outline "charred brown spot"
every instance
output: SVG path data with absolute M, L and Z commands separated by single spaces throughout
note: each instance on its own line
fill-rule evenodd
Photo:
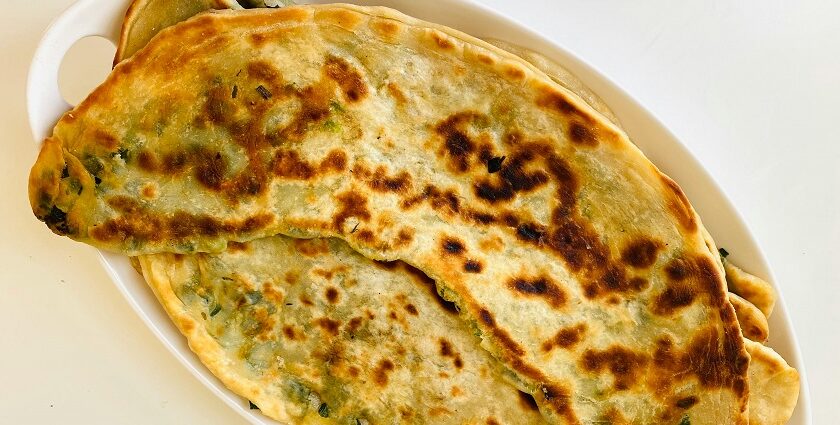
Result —
M 339 203 L 339 210 L 333 218 L 333 225 L 336 230 L 341 231 L 344 223 L 348 218 L 353 217 L 363 221 L 369 220 L 371 216 L 367 206 L 367 199 L 355 191 L 349 191 L 336 196 Z
M 485 54 L 481 53 L 480 52 L 477 56 L 478 61 L 483 64 L 488 65 L 493 65 L 496 61 L 491 57 Z
M 203 114 L 196 117 L 195 124 L 201 127 L 205 127 L 211 124 L 222 125 L 228 124 L 233 114 L 234 106 L 230 97 L 227 87 L 220 84 L 214 84 L 206 93 L 203 106 Z
M 194 237 L 215 237 L 223 233 L 245 235 L 264 228 L 273 221 L 273 216 L 266 214 L 260 214 L 240 220 L 220 220 L 211 216 L 194 214 L 178 211 L 164 216 L 151 213 L 144 206 L 130 198 L 116 197 L 108 201 L 111 206 L 122 213 L 119 217 L 107 220 L 102 224 L 93 228 L 90 235 L 95 239 L 102 241 L 119 241 L 125 244 L 129 241 L 144 242 L 168 239 L 176 243 L 193 243 Z
M 513 228 L 518 227 L 520 223 L 520 219 L 514 213 L 510 212 L 504 212 L 501 216 L 501 221 L 505 223 L 509 227 Z
M 275 67 L 270 63 L 266 61 L 259 60 L 248 63 L 247 69 L 248 76 L 268 86 L 268 89 L 279 92 L 281 87 L 285 84 L 280 70 Z
M 571 270 L 584 278 L 584 295 L 588 298 L 608 297 L 615 293 L 624 293 L 642 290 L 648 283 L 642 279 L 628 278 L 624 265 L 614 261 L 607 246 L 603 243 L 593 227 L 574 210 L 575 198 L 579 183 L 567 164 L 559 158 L 549 158 L 549 169 L 556 181 L 561 182 L 558 189 L 558 198 L 562 201 L 552 213 L 552 225 L 547 227 L 530 224 L 520 225 L 517 229 L 517 235 L 519 239 L 541 247 L 543 246 L 556 253 L 563 259 Z
M 412 304 L 408 304 L 404 306 L 405 310 L 410 314 L 414 316 L 417 316 L 419 313 L 416 307 Z
M 280 150 L 275 153 L 273 164 L 273 171 L 278 177 L 302 180 L 309 180 L 314 174 L 314 168 L 307 162 L 301 160 L 298 152 L 292 151 Z
M 414 231 L 409 228 L 404 228 L 399 231 L 396 239 L 394 244 L 394 248 L 398 248 L 406 246 L 412 242 L 414 235 Z
M 569 423 L 578 423 L 577 419 L 571 407 L 571 397 L 568 389 L 556 384 L 546 384 L 541 387 L 542 398 L 553 411 L 564 418 Z
M 502 349 L 515 356 L 522 356 L 525 354 L 525 350 L 503 329 L 497 326 L 494 316 L 487 309 L 481 308 L 479 311 L 479 318 L 481 322 L 488 329 Z
M 441 245 L 445 253 L 454 255 L 458 255 L 462 254 L 465 250 L 464 244 L 459 240 L 452 237 L 448 237 L 443 240 Z
M 544 341 L 541 348 L 543 352 L 550 352 L 555 347 L 559 347 L 565 349 L 571 348 L 581 341 L 584 333 L 585 333 L 587 328 L 586 324 L 582 323 L 574 326 L 561 329 L 550 339 L 546 341 Z
M 399 26 L 393 22 L 389 20 L 383 19 L 372 19 L 369 25 L 375 32 L 387 40 L 391 39 L 397 35 L 399 31 Z
M 697 228 L 696 220 L 690 204 L 682 189 L 671 179 L 665 175 L 661 175 L 660 178 L 664 187 L 664 194 L 668 200 L 667 204 L 670 211 L 675 217 L 683 229 L 689 232 L 695 232 Z
M 651 267 L 655 263 L 658 252 L 662 247 L 662 243 L 646 237 L 639 237 L 626 246 L 622 252 L 622 261 L 635 268 L 644 269 Z
M 610 372 L 614 378 L 613 387 L 618 391 L 630 389 L 641 381 L 649 362 L 649 358 L 645 355 L 620 346 L 614 345 L 603 351 L 595 350 L 590 349 L 584 352 L 581 362 L 581 365 L 584 370 L 594 373 Z
M 208 189 L 219 190 L 221 187 L 228 169 L 228 164 L 224 157 L 218 152 L 213 152 L 203 149 L 196 153 L 197 158 L 195 170 L 196 177 L 200 183 Z
M 334 304 L 338 302 L 339 297 L 339 293 L 337 289 L 333 287 L 328 287 L 325 292 L 325 296 L 329 303 Z
M 476 153 L 477 147 L 476 143 L 467 135 L 468 127 L 474 120 L 483 119 L 482 115 L 472 112 L 460 112 L 452 115 L 438 124 L 435 128 L 436 132 L 444 139 L 443 149 L 444 155 L 450 167 L 456 171 L 461 172 L 466 172 L 472 165 L 474 153 Z
M 388 176 L 385 167 L 379 166 L 368 181 L 368 185 L 374 190 L 378 192 L 404 192 L 411 187 L 411 176 L 405 171 L 403 171 L 394 176 Z
M 372 243 L 375 241 L 375 237 L 372 231 L 367 229 L 362 230 L 355 234 L 356 238 L 367 243 Z M 353 233 L 352 230 L 351 233 Z
M 431 32 L 431 36 L 436 45 L 442 49 L 446 50 L 453 49 L 454 45 L 445 34 L 436 31 Z
M 462 215 L 466 220 L 482 225 L 488 225 L 497 222 L 495 214 L 470 209 L 465 211 Z
M 507 66 L 504 70 L 505 75 L 516 82 L 525 78 L 525 72 L 520 67 L 516 66 Z
M 263 296 L 270 301 L 278 305 L 284 302 L 284 294 L 281 292 L 275 289 L 274 285 L 268 282 L 264 282 L 261 288 L 262 288 Z
M 401 406 L 398 410 L 403 421 L 404 422 L 409 422 L 412 417 L 414 417 L 415 413 L 411 408 L 405 406 Z
M 522 240 L 533 243 L 538 244 L 542 244 L 544 238 L 546 234 L 546 230 L 544 226 L 540 226 L 532 223 L 524 223 L 519 225 L 516 229 L 517 237 Z
M 711 305 L 719 307 L 726 304 L 723 277 L 709 258 L 701 256 L 687 258 L 675 258 L 668 263 L 665 268 L 665 273 L 669 280 L 668 287 L 653 300 L 653 312 L 660 315 L 671 315 L 677 310 L 692 304 L 697 296 L 706 295 Z
M 487 326 L 493 328 L 497 325 L 495 325 L 495 320 L 493 316 L 489 311 L 485 309 L 481 309 L 479 313 L 479 316 L 482 322 L 483 323 Z
M 746 395 L 746 374 L 750 359 L 743 348 L 743 340 L 737 329 L 737 323 L 728 323 L 722 331 L 713 326 L 698 330 L 686 346 L 684 351 L 679 350 L 670 338 L 664 337 L 658 340 L 653 360 L 656 365 L 655 374 L 652 378 L 652 388 L 663 395 L 668 395 L 672 386 L 693 376 L 697 378 L 704 388 L 729 388 L 733 390 L 737 399 Z
M 283 327 L 283 333 L 286 338 L 293 341 L 297 339 L 297 334 L 292 326 L 287 325 Z
M 439 339 L 440 348 L 439 352 L 442 357 L 450 358 L 453 359 L 453 366 L 457 369 L 463 369 L 463 361 L 459 354 L 455 351 L 450 342 L 443 338 Z
M 457 214 L 461 210 L 460 201 L 454 190 L 450 189 L 443 191 L 432 185 L 427 185 L 420 194 L 402 200 L 400 204 L 401 208 L 406 209 L 410 209 L 423 202 L 427 202 L 434 209 L 445 214 Z
M 175 213 L 175 219 L 169 223 L 169 231 L 173 237 L 181 239 L 196 235 L 215 236 L 222 232 L 222 227 L 218 220 L 209 216 L 193 216 L 186 213 Z
M 109 133 L 101 129 L 97 129 L 94 133 L 93 139 L 95 144 L 100 146 L 108 151 L 116 151 L 118 144 L 116 137 Z
M 326 75 L 338 83 L 348 101 L 352 102 L 356 102 L 360 100 L 367 94 L 368 90 L 361 73 L 350 65 L 346 60 L 335 56 L 329 56 L 326 61 L 324 68 Z
M 687 409 L 695 405 L 699 401 L 697 397 L 695 396 L 688 396 L 690 397 L 686 397 L 679 400 L 675 403 L 676 406 L 682 409 Z
M 564 217 L 553 230 L 547 239 L 548 246 L 561 254 L 572 271 L 584 271 L 601 269 L 603 265 L 608 263 L 608 250 L 594 233 L 584 224 L 576 220 L 568 219 Z
M 285 150 L 279 150 L 275 153 L 271 168 L 276 176 L 283 178 L 301 180 L 309 180 L 317 175 L 321 175 L 332 172 L 341 172 L 346 168 L 347 162 L 346 155 L 343 151 L 337 150 L 330 151 L 320 163 L 319 165 L 315 165 L 307 161 L 302 159 L 297 151 Z
M 124 215 L 129 215 L 138 214 L 144 211 L 144 205 L 135 199 L 128 196 L 118 195 L 107 198 L 105 201 L 108 205 Z
M 319 168 L 324 172 L 332 171 L 336 172 L 345 171 L 347 164 L 347 156 L 343 151 L 339 150 L 331 150 L 327 155 L 322 161 Z
M 465 261 L 464 266 L 464 271 L 470 273 L 481 273 L 481 272 L 483 268 L 480 262 L 476 260 L 470 260 L 472 259 Z
M 577 108 L 568 101 L 565 96 L 555 91 L 549 91 L 537 100 L 537 105 L 541 107 L 550 109 L 560 113 L 563 115 L 568 115 L 577 111 Z
M 653 308 L 653 312 L 658 315 L 668 315 L 672 314 L 679 309 L 686 307 L 692 304 L 697 294 L 695 289 L 688 285 L 680 283 L 673 283 L 655 298 Z
M 450 342 L 445 339 L 441 338 L 439 341 L 440 346 L 440 350 L 439 351 L 440 355 L 446 357 L 450 357 L 454 355 L 454 353 Z
M 487 425 L 500 425 L 500 424 L 495 418 L 491 417 L 489 418 L 487 418 L 485 422 L 486 424 Z
M 629 280 L 629 289 L 633 291 L 638 292 L 646 288 L 649 284 L 648 280 L 644 278 L 638 277 L 634 277 Z
M 382 359 L 379 363 L 373 372 L 373 380 L 378 386 L 383 387 L 388 384 L 389 377 L 389 373 L 395 369 L 394 365 L 391 361 L 387 359 Z
M 301 108 L 292 121 L 285 127 L 275 132 L 268 134 L 266 139 L 269 144 L 275 146 L 282 144 L 288 141 L 299 141 L 303 139 L 309 130 L 325 120 L 330 114 L 330 109 L 331 93 L 323 86 L 317 85 L 298 90 L 294 93 L 300 100 L 301 104 Z
M 544 276 L 533 278 L 516 277 L 508 282 L 507 286 L 518 293 L 527 297 L 537 297 L 542 299 L 552 306 L 556 308 L 565 304 L 567 298 L 565 292 L 553 281 L 549 278 Z
M 578 122 L 574 122 L 570 126 L 569 135 L 570 140 L 574 143 L 587 146 L 597 146 L 598 141 L 593 130 Z
M 604 272 L 600 279 L 586 289 L 591 290 L 598 294 L 626 293 L 633 292 L 639 292 L 647 285 L 647 281 L 642 278 L 628 278 L 625 270 L 619 266 L 609 266 Z
M 352 334 L 353 333 L 357 332 L 360 327 L 361 327 L 363 320 L 363 318 L 359 317 L 354 317 L 348 322 L 347 327 L 347 331 Z
M 458 163 L 458 167 L 460 171 L 466 171 L 469 167 L 469 158 L 470 154 L 474 148 L 473 142 L 462 132 L 457 130 L 450 133 L 446 136 L 445 146 L 451 158 L 455 158 Z
M 737 390 L 742 394 L 745 390 L 745 384 L 746 374 L 749 362 L 749 357 L 743 349 L 743 343 L 736 330 L 724 329 L 724 337 L 719 336 L 718 329 L 710 327 L 693 338 L 682 361 L 684 365 L 689 366 L 699 379 L 703 386 L 712 388 L 727 387 Z
M 158 170 L 159 166 L 157 159 L 153 153 L 146 150 L 141 150 L 137 156 L 138 166 L 143 170 L 147 172 L 154 172 Z
M 667 275 L 671 280 L 676 281 L 680 281 L 684 280 L 693 274 L 692 265 L 688 261 L 681 258 L 673 260 L 666 266 L 665 271 Z
M 188 163 L 188 158 L 186 152 L 178 150 L 180 151 L 175 151 L 164 154 L 162 168 L 164 173 L 169 175 L 178 173 L 184 170 Z
M 313 269 L 312 273 L 315 275 L 322 277 L 327 280 L 331 280 L 335 274 L 335 270 L 329 270 L 317 268 Z
M 325 317 L 317 319 L 315 322 L 317 325 L 328 333 L 333 336 L 337 335 L 341 324 L 339 321 L 335 320 Z
M 480 198 L 491 203 L 510 200 L 517 194 L 521 192 L 526 193 L 534 190 L 546 184 L 549 180 L 549 176 L 543 169 L 548 167 L 541 166 L 540 162 L 549 156 L 550 146 L 539 143 L 529 143 L 524 145 L 517 151 L 506 157 L 506 161 L 500 165 L 499 172 L 480 179 L 474 185 L 474 193 Z M 534 169 L 529 171 L 529 167 Z

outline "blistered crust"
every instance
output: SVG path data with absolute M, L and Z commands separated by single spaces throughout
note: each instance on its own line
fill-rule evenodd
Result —
M 98 246 L 130 253 L 221 251 L 229 241 L 244 241 L 280 232 L 294 236 L 340 236 L 368 257 L 406 260 L 429 274 L 483 335 L 485 345 L 514 372 L 552 420 L 571 424 L 620 409 L 630 421 L 675 421 L 687 414 L 727 421 L 744 424 L 747 398 L 746 355 L 733 309 L 727 301 L 721 269 L 703 241 L 698 218 L 678 186 L 649 163 L 619 129 L 525 61 L 461 33 L 408 18 L 390 10 L 349 6 L 316 6 L 237 14 L 209 13 L 162 32 L 148 47 L 117 67 L 109 80 L 59 123 L 55 136 L 66 141 L 68 153 L 81 156 L 101 195 L 84 203 L 85 231 L 64 233 Z M 554 349 L 546 356 L 541 348 L 584 318 L 597 317 L 596 311 L 606 315 L 570 350 Z M 78 120 L 91 124 L 102 112 L 124 109 L 142 136 L 137 143 L 117 125 L 92 134 Z M 160 84 L 153 105 L 125 105 L 118 92 L 143 82 Z M 244 60 L 241 52 L 280 54 L 290 48 L 312 65 L 301 69 L 283 66 L 284 61 Z M 429 69 L 409 76 L 433 76 L 429 92 L 388 67 L 387 59 Z M 192 193 L 193 203 L 173 202 L 173 185 L 145 189 L 147 181 L 175 181 L 179 193 Z M 188 128 L 202 137 L 190 147 L 171 142 L 172 133 L 189 140 Z M 354 43 L 360 43 L 383 56 L 351 54 Z M 497 238 L 501 252 L 480 251 L 479 244 Z M 599 406 L 581 403 L 572 393 L 605 399 Z M 173 75 L 170 63 L 202 64 Z M 320 42 L 282 47 L 282 41 L 308 38 Z M 413 55 L 400 56 L 387 49 L 395 42 Z M 628 366 L 634 373 L 620 377 L 611 372 Z M 398 118 L 385 125 L 376 119 L 382 114 Z M 674 403 L 673 398 L 698 398 L 696 403 Z M 142 184 L 141 194 L 119 192 Z M 236 39 L 230 28 L 249 28 Z M 678 376 L 680 386 L 661 377 Z M 571 367 L 588 358 L 590 367 Z M 643 319 L 645 332 L 633 331 Z

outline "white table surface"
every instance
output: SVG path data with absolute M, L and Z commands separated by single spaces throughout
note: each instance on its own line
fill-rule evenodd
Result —
M 831 0 L 786 2 L 781 0 L 699 1 L 482 1 L 566 46 L 617 82 L 662 120 L 688 146 L 721 185 L 750 226 L 774 270 L 792 316 L 809 376 L 815 425 L 838 423 L 840 416 L 840 255 L 840 134 L 840 2 Z M 8 180 L 0 186 L 0 392 L 0 424 L 241 424 L 245 421 L 219 401 L 177 362 L 135 315 L 102 270 L 92 249 L 51 234 L 30 212 L 26 195 L 26 177 L 36 154 L 25 115 L 24 83 L 29 61 L 42 31 L 72 0 L 3 0 L 4 10 L 0 17 L 0 134 L 5 151 L 0 157 L 0 172 Z M 89 59 L 79 69 L 92 69 L 69 79 L 68 92 L 83 93 L 103 76 L 107 61 Z M 100 45 L 79 54 L 92 57 L 108 50 Z

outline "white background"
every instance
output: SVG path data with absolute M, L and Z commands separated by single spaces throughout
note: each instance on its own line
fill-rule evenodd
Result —
M 802 349 L 810 381 L 815 425 L 834 424 L 840 417 L 840 248 L 840 84 L 840 1 L 731 0 L 727 1 L 482 1 L 565 46 L 618 83 L 662 120 L 697 157 L 720 184 L 746 220 L 766 254 L 784 294 Z M 92 249 L 53 235 L 31 215 L 26 195 L 26 176 L 36 154 L 25 115 L 24 83 L 29 61 L 42 31 L 72 0 L 3 0 L 0 28 L 0 131 L 4 149 L 0 157 L 0 308 L 0 424 L 90 423 L 153 424 L 236 424 L 245 423 L 191 376 L 163 347 L 134 314 L 100 267 Z M 79 96 L 104 77 L 112 50 L 100 43 L 90 42 L 81 50 L 82 64 L 70 67 L 84 72 L 66 78 L 66 94 Z

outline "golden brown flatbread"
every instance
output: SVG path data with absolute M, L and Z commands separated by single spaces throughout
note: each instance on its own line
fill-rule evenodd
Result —
M 484 346 L 517 376 L 517 385 L 532 394 L 548 419 L 559 424 L 609 420 L 637 422 L 746 423 L 748 359 L 716 259 L 703 238 L 700 222 L 677 185 L 651 165 L 613 124 L 527 62 L 466 35 L 382 9 L 347 6 L 314 6 L 278 10 L 207 14 L 164 31 L 135 56 L 117 67 L 109 80 L 76 109 L 67 114 L 45 144 L 29 180 L 34 213 L 57 232 L 100 247 L 129 253 L 223 251 L 229 241 L 245 241 L 280 233 L 298 237 L 338 236 L 370 258 L 406 260 L 431 276 L 481 334 Z

